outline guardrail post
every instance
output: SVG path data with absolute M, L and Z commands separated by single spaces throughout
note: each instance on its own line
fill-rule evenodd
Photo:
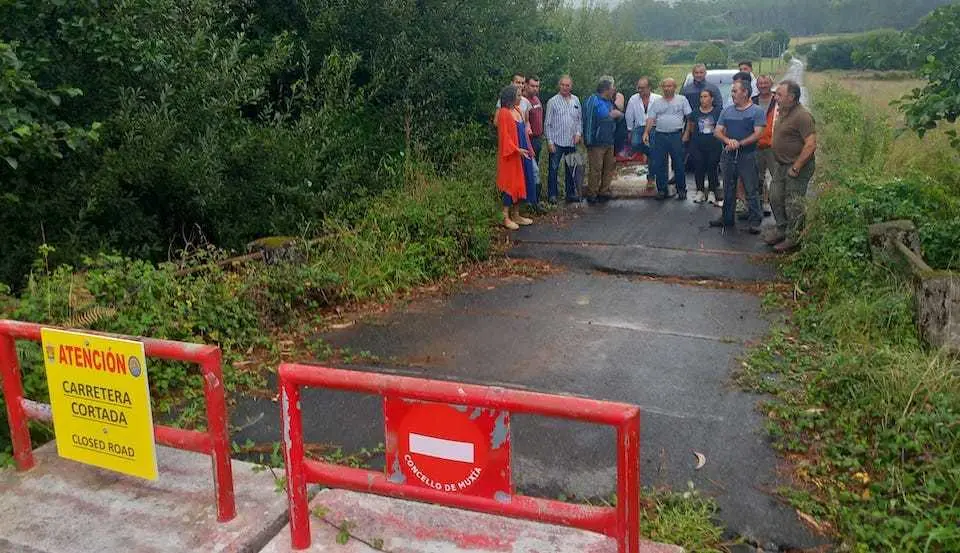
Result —
M 236 510 L 232 469 L 229 447 L 230 447 L 226 416 L 226 404 L 221 365 L 221 354 L 219 349 L 208 355 L 201 361 L 201 370 L 203 374 L 208 431 L 211 438 L 211 455 L 213 463 L 215 491 L 217 504 L 218 522 L 227 522 L 236 517 Z
M 619 425 L 617 429 L 618 473 L 617 499 L 618 553 L 639 553 L 640 518 L 639 437 L 640 414 L 638 409 L 630 418 Z
M 14 337 L 7 335 L 0 335 L 0 373 L 9 425 L 14 456 L 18 469 L 22 471 L 31 469 L 35 465 L 28 425 L 28 420 L 23 407 L 23 390 Z
M 286 473 L 292 548 L 296 550 L 307 549 L 311 543 L 311 535 L 306 485 L 302 416 L 299 384 L 285 378 L 282 367 L 279 372 L 281 411 L 281 429 Z

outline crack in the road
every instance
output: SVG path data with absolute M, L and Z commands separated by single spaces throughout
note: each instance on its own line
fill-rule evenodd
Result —
M 613 248 L 669 251 L 681 253 L 698 253 L 711 255 L 745 257 L 760 260 L 774 259 L 778 257 L 774 254 L 755 252 L 747 252 L 731 250 L 700 248 L 687 248 L 638 244 L 623 244 L 594 241 L 543 240 L 514 239 L 515 243 L 532 245 L 559 246 L 571 246 L 585 248 L 597 247 L 604 248 Z
M 587 321 L 579 320 L 575 323 L 592 326 L 598 326 L 661 335 L 712 341 L 724 343 L 744 343 L 745 340 L 715 335 L 711 335 L 653 328 L 646 325 L 622 321 L 601 321 L 593 320 Z

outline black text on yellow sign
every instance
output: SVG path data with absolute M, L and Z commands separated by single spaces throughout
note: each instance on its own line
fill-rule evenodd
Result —
M 158 478 L 153 425 L 143 344 L 139 342 L 53 329 L 42 329 L 42 344 L 58 451 L 62 457 L 122 473 L 152 480 Z

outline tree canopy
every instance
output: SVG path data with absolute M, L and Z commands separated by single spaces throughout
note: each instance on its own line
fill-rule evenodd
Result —
M 926 131 L 935 128 L 942 120 L 953 124 L 960 115 L 960 4 L 940 8 L 925 18 L 908 36 L 913 55 L 923 61 L 919 72 L 927 81 L 925 85 L 911 92 L 904 100 L 902 106 L 908 125 L 923 136 Z M 955 129 L 948 129 L 953 146 L 960 148 L 960 140 Z
M 949 4 L 951 0 L 693 0 L 668 1 L 663 0 L 625 0 L 616 9 L 619 18 L 629 23 L 636 38 L 642 37 L 666 40 L 689 39 L 693 40 L 722 39 L 741 41 L 755 33 L 781 29 L 791 36 L 806 36 L 826 33 L 857 32 L 880 28 L 907 29 L 940 5 Z

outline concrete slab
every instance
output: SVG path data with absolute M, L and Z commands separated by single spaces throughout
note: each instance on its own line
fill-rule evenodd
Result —
M 51 442 L 33 452 L 38 465 L 28 472 L 0 471 L 0 551 L 24 553 L 88 553 L 92 551 L 143 553 L 187 553 L 254 553 L 275 536 L 287 519 L 285 495 L 276 493 L 273 478 L 269 472 L 256 474 L 249 463 L 233 461 L 238 517 L 227 523 L 216 522 L 211 462 L 208 456 L 158 446 L 159 479 L 153 482 L 141 480 L 62 459 L 57 456 L 55 443 Z
M 340 490 L 324 490 L 313 499 L 310 508 L 321 507 L 327 512 L 326 518 L 335 525 L 348 521 L 354 524 L 352 533 L 365 541 L 383 540 L 383 550 L 397 553 L 616 553 L 616 540 L 598 534 L 567 528 L 407 501 Z M 313 541 L 310 553 L 368 553 L 373 549 L 361 541 L 352 539 L 344 545 L 336 544 L 337 529 L 314 518 L 311 522 Z M 263 549 L 261 553 L 287 553 L 291 552 L 289 526 L 285 528 Z M 684 549 L 676 546 L 643 541 L 639 553 L 683 553 Z

